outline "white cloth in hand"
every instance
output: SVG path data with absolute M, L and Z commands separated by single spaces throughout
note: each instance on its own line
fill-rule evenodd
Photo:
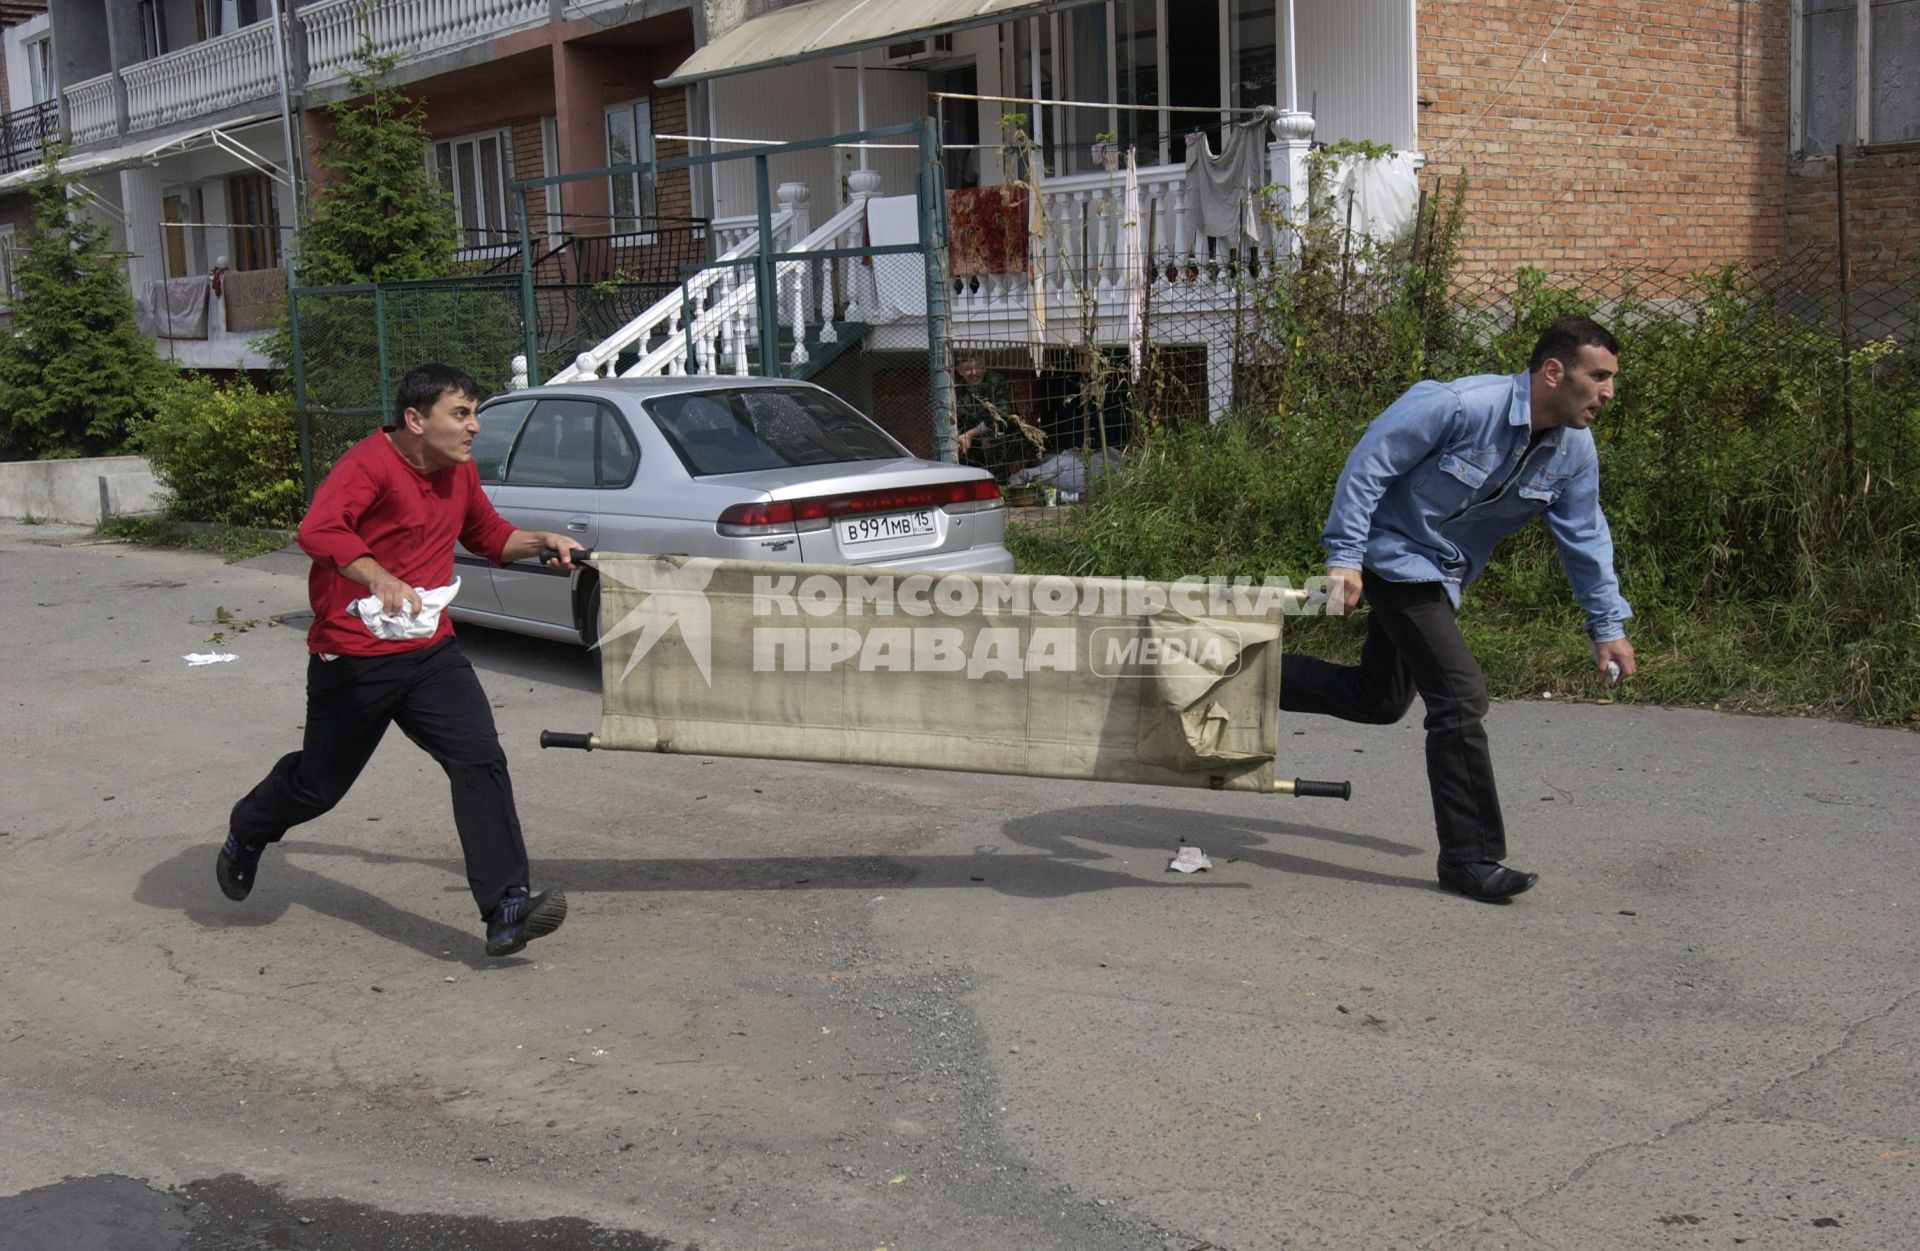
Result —
M 420 612 L 410 616 L 403 610 L 396 613 L 383 613 L 380 597 L 369 595 L 353 601 L 346 611 L 360 618 L 371 633 L 382 640 L 401 640 L 431 637 L 437 630 L 441 613 L 457 594 L 461 581 L 457 576 L 450 585 L 433 589 L 415 588 L 421 602 Z

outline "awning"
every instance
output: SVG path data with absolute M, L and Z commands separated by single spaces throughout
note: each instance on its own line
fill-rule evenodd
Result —
M 149 164 L 166 157 L 185 154 L 205 148 L 219 147 L 279 181 L 287 181 L 284 169 L 249 149 L 232 137 L 239 131 L 278 119 L 278 114 L 262 114 L 201 127 L 156 139 L 150 135 L 140 141 L 109 149 L 73 154 L 58 160 L 57 166 L 60 172 L 70 177 L 93 174 L 141 164 Z M 0 177 L 0 193 L 16 190 L 38 180 L 43 168 L 36 166 Z
M 658 85 L 672 87 L 769 66 L 789 64 L 835 53 L 903 42 L 921 36 L 999 23 L 1007 19 L 1085 4 L 1089 0 L 812 0 L 748 20 L 702 47 Z

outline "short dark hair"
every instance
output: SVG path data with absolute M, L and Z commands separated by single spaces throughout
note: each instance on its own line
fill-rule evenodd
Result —
M 425 413 L 446 393 L 455 392 L 469 396 L 477 401 L 482 397 L 479 387 L 470 375 L 454 367 L 437 363 L 428 363 L 413 368 L 402 378 L 395 393 L 389 429 L 398 429 L 404 422 L 404 413 L 410 408 Z
M 1557 359 L 1570 368 L 1577 363 L 1580 349 L 1585 346 L 1598 346 L 1617 356 L 1620 348 L 1613 334 L 1594 320 L 1585 316 L 1571 315 L 1556 319 L 1541 335 L 1537 341 L 1529 361 L 1529 372 L 1537 372 L 1548 359 Z

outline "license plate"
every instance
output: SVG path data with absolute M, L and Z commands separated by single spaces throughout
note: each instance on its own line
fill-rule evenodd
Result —
M 843 518 L 836 521 L 840 544 L 846 546 L 891 539 L 927 536 L 937 532 L 933 508 L 923 508 L 907 512 Z

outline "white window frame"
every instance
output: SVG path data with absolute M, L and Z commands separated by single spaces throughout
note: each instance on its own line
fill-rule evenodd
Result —
M 15 226 L 11 223 L 0 223 L 0 309 L 9 308 L 16 296 L 16 272 L 18 252 Z
M 55 66 L 52 55 L 51 32 L 47 31 L 22 40 L 21 46 L 28 67 L 30 103 L 35 105 L 55 101 L 58 94 Z
M 510 133 L 505 127 L 433 140 L 428 147 L 428 167 L 450 195 L 462 243 L 456 255 L 466 257 L 492 255 L 502 246 L 518 246 L 517 198 L 511 193 L 513 152 Z M 488 140 L 495 141 L 498 163 L 496 184 L 487 187 L 486 171 L 480 148 Z M 472 174 L 472 201 L 463 189 L 460 175 L 463 165 Z M 450 167 L 443 170 L 443 162 L 450 162 Z
M 647 174 L 637 172 L 608 176 L 609 233 L 617 238 L 642 242 L 651 242 L 654 233 L 641 227 L 650 223 L 657 225 L 658 211 L 657 173 L 650 170 L 657 158 L 651 123 L 651 99 L 645 96 L 606 107 L 604 112 L 603 137 L 607 165 L 641 163 L 650 167 Z M 616 159 L 613 148 L 613 123 L 615 118 L 624 114 L 633 130 L 637 151 L 627 162 Z M 618 183 L 627 179 L 636 213 L 630 217 L 621 217 L 616 210 Z
M 1846 147 L 1850 149 L 1882 149 L 1914 145 L 1918 139 L 1873 140 L 1873 9 L 1880 0 L 1854 0 L 1854 74 L 1851 129 Z M 1790 0 L 1790 133 L 1793 152 L 1803 159 L 1831 158 L 1831 151 L 1812 151 L 1807 148 L 1806 129 L 1808 111 L 1807 86 L 1806 10 L 1804 0 Z

